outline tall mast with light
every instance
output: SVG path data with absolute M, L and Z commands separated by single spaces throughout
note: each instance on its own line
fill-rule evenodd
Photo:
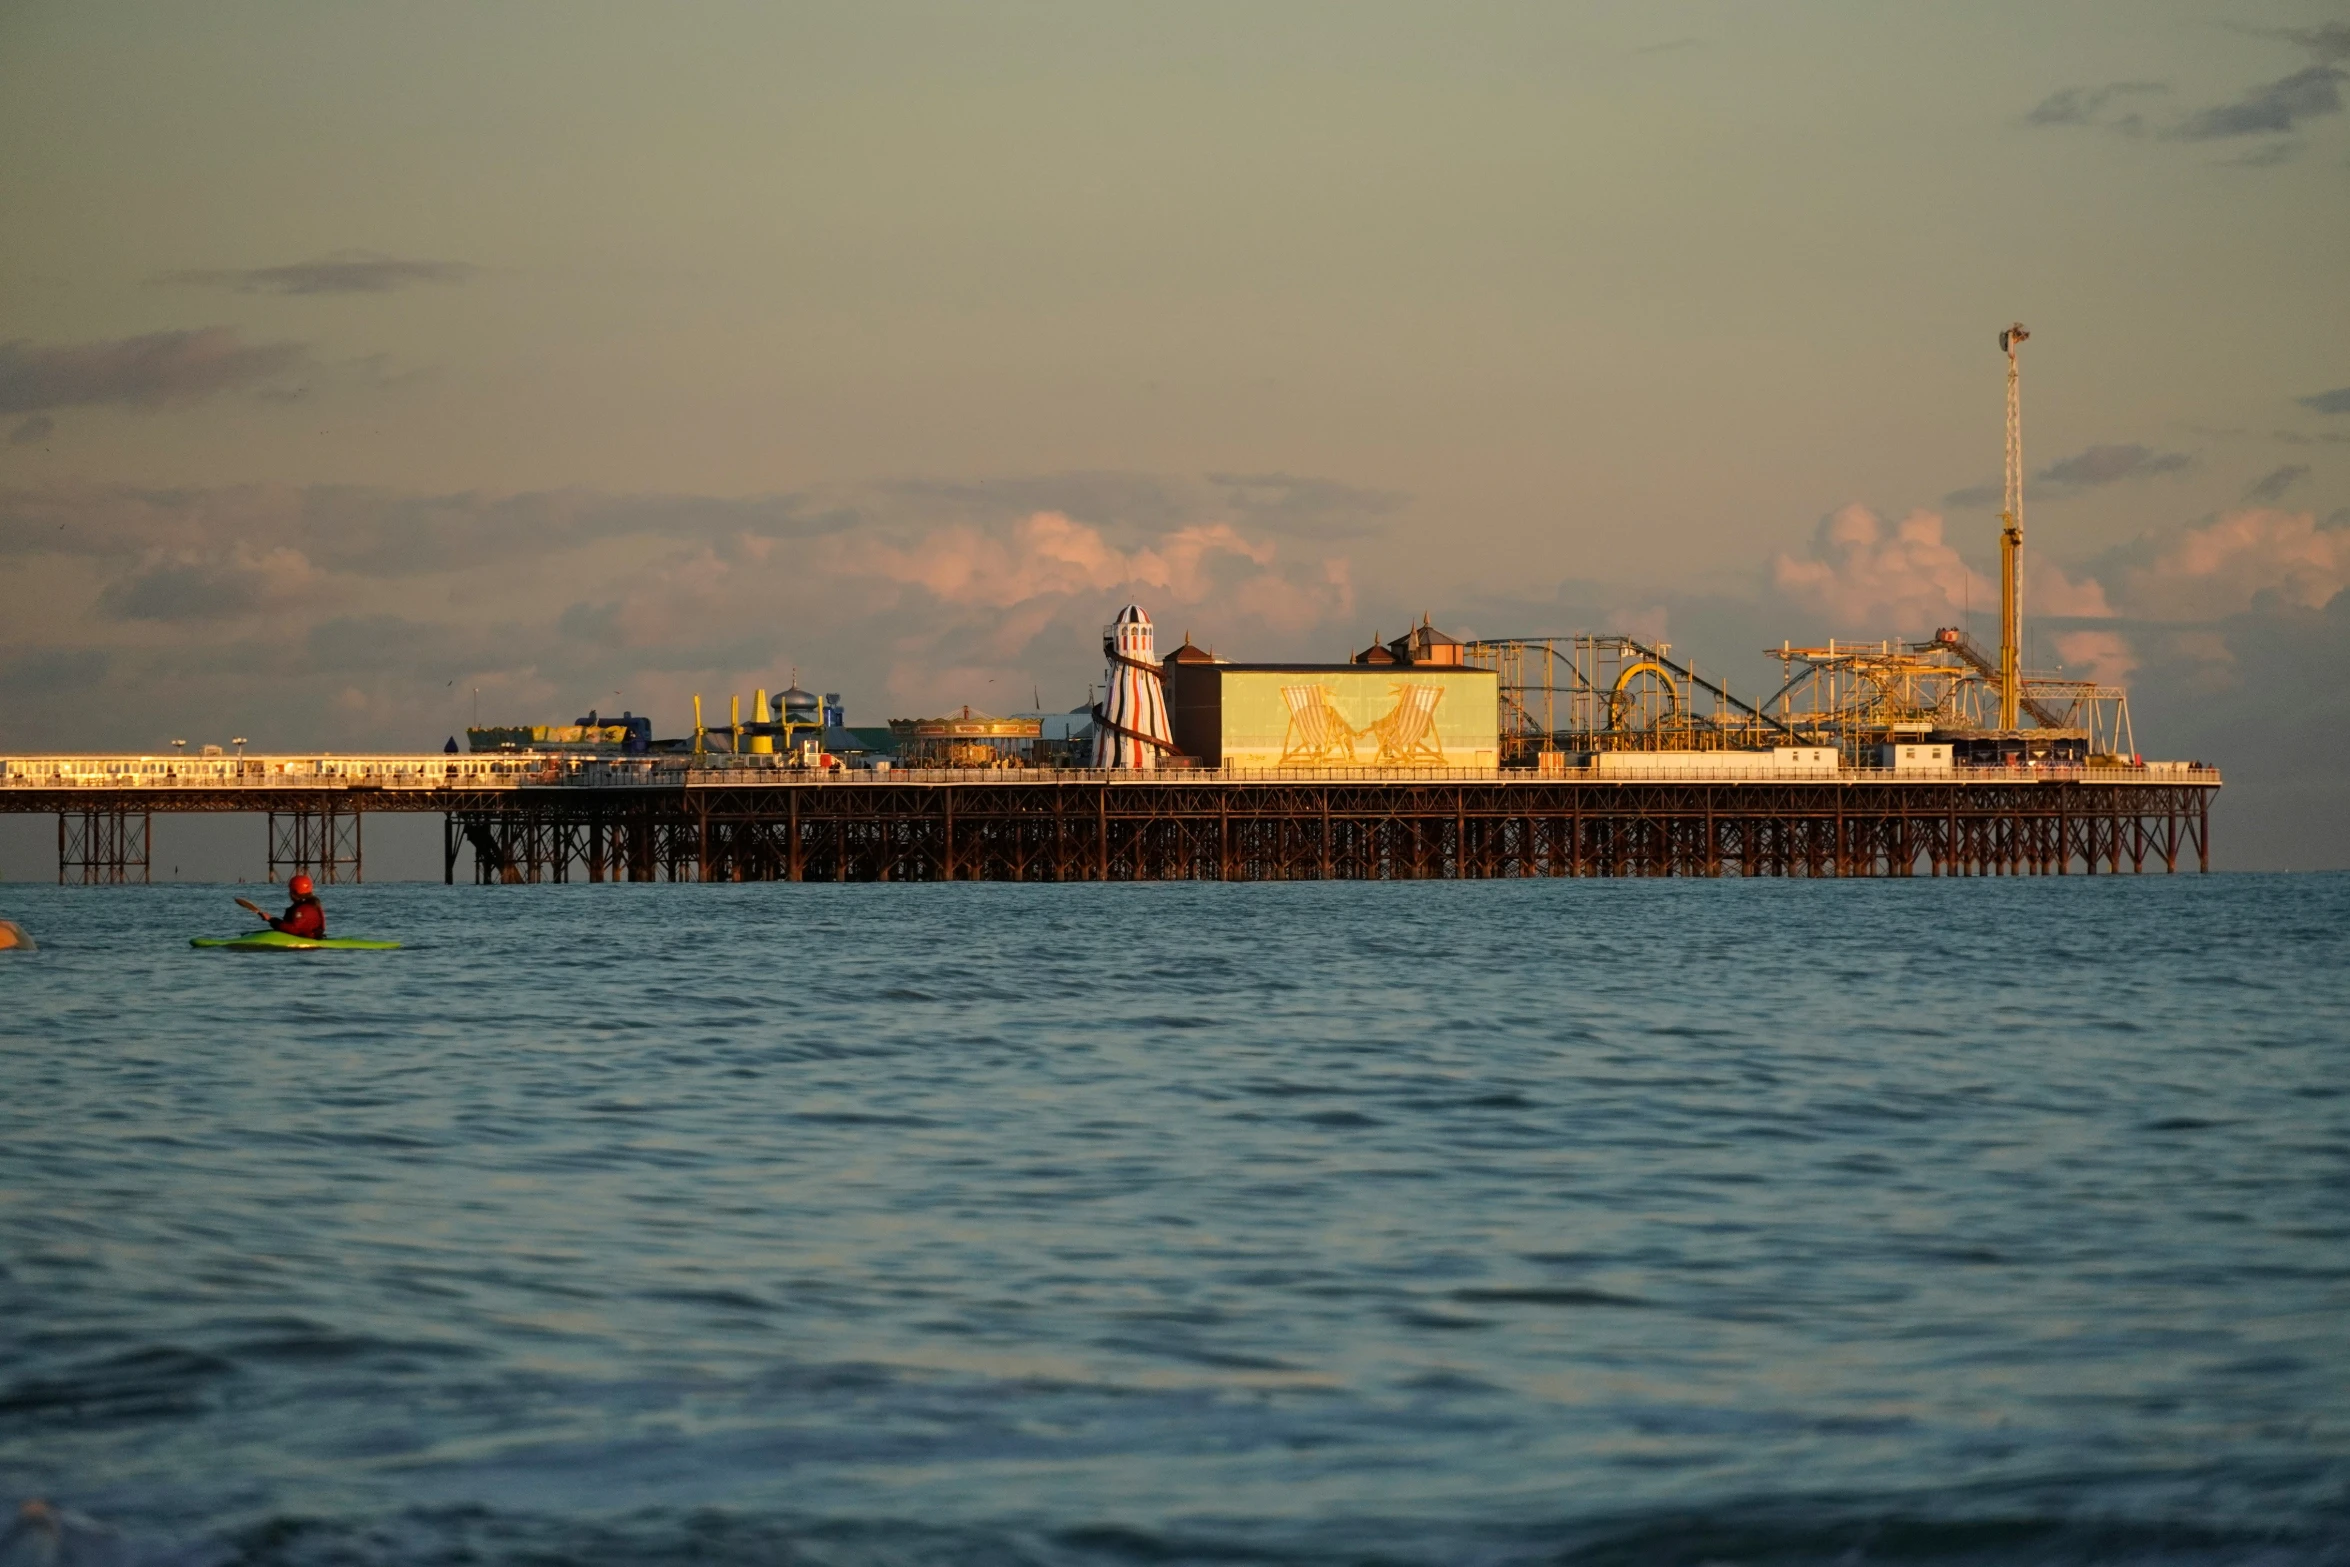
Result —
M 2009 733 L 2019 728 L 2021 623 L 2021 558 L 2023 543 L 2023 472 L 2021 451 L 2018 347 L 2029 335 L 2021 322 L 2000 333 L 2000 345 L 2007 358 L 2005 458 L 2005 475 L 2001 543 L 2002 595 L 1999 682 L 1999 729 Z

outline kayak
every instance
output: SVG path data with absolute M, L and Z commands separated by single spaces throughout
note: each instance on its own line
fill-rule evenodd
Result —
M 392 950 L 400 948 L 399 942 L 352 938 L 305 938 L 278 931 L 270 930 L 229 938 L 191 938 L 191 947 L 201 948 L 249 951 Z

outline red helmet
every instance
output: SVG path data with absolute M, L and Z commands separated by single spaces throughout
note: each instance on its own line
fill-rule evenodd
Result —
M 313 880 L 306 874 L 298 873 L 289 880 L 288 889 L 291 894 L 297 897 L 311 896 L 314 891 Z

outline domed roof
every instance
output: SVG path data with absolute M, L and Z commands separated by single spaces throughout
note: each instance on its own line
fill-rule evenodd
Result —
M 1112 624 L 1136 624 L 1148 626 L 1152 624 L 1151 619 L 1139 604 L 1130 604 L 1119 610 Z
M 816 716 L 821 714 L 821 702 L 817 695 L 794 684 L 778 694 L 778 706 L 787 714 L 795 716 L 804 715 Z

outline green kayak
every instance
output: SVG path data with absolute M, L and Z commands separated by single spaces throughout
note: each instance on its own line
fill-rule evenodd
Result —
M 399 942 L 351 938 L 304 938 L 273 930 L 268 930 L 241 936 L 222 938 L 191 938 L 191 946 L 199 948 L 251 951 L 375 950 L 393 950 L 401 947 Z

